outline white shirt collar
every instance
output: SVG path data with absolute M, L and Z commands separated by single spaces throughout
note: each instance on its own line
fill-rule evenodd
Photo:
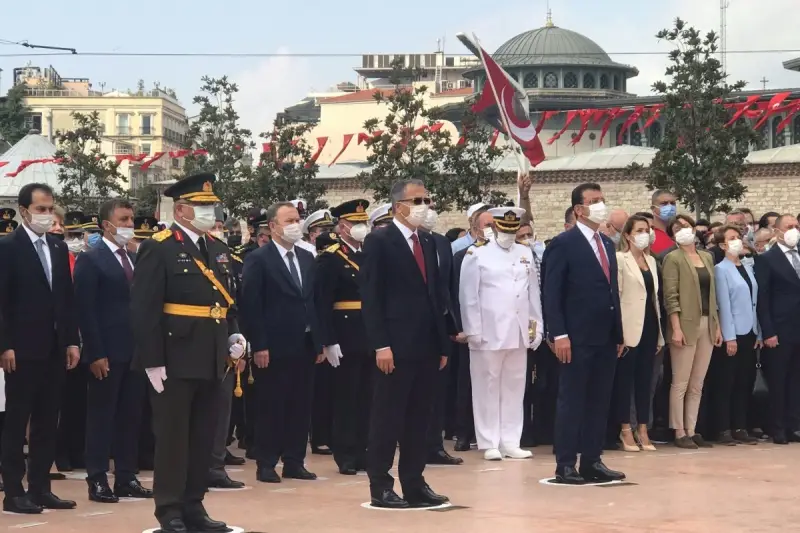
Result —
M 593 230 L 578 220 L 577 225 L 578 228 L 587 240 L 592 241 L 595 237 L 597 231 Z
M 45 244 L 47 243 L 46 238 L 46 234 L 40 236 L 35 233 L 24 223 L 22 225 L 31 240 L 32 244 L 39 240 L 42 240 Z
M 359 252 L 360 250 L 360 248 L 357 249 L 354 247 L 344 239 L 341 239 L 342 242 L 346 245 L 354 252 Z
M 784 254 L 784 255 L 788 253 L 793 249 L 780 242 L 777 242 L 777 244 L 781 250 Z
M 418 233 L 412 230 L 398 221 L 395 217 L 393 222 L 400 230 L 406 240 L 412 239 L 412 235 L 414 235 Z
M 102 241 L 108 246 L 112 253 L 117 254 L 117 252 L 120 248 L 115 242 L 111 241 L 104 236 L 103 235 Z
M 177 222 L 173 222 L 189 237 L 193 244 L 197 245 L 197 243 L 201 236 L 195 232 L 186 228 L 186 227 Z
M 281 256 L 281 257 L 285 259 L 287 253 L 291 251 L 294 255 L 295 258 L 297 255 L 295 250 L 295 246 L 293 245 L 288 249 L 276 241 L 274 239 L 273 241 Z

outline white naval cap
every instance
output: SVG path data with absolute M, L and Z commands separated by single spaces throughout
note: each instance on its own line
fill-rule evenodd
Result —
M 520 227 L 522 218 L 525 213 L 524 209 L 516 207 L 508 207 L 505 206 L 488 209 L 493 218 L 495 226 L 498 231 L 506 233 L 515 233 Z
M 324 209 L 316 211 L 307 217 L 303 224 L 303 233 L 308 234 L 311 229 L 318 227 L 333 227 L 334 223 L 330 210 Z
M 468 208 L 466 213 L 468 218 L 472 218 L 475 213 L 486 208 L 490 207 L 490 205 L 483 202 L 478 203 L 474 204 Z
M 302 220 L 306 218 L 306 208 L 307 202 L 303 199 L 295 199 L 289 201 L 298 211 Z
M 393 218 L 392 206 L 389 202 L 381 205 L 377 207 L 370 213 L 369 217 L 369 221 L 370 227 Z

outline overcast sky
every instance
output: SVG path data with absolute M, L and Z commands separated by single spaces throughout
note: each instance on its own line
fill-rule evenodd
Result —
M 487 2 L 483 0 L 409 0 L 390 2 L 358 2 L 347 8 L 348 2 L 228 0 L 224 2 L 205 0 L 140 0 L 134 3 L 39 0 L 35 2 L 5 2 L 0 13 L 0 39 L 77 48 L 78 52 L 173 53 L 337 53 L 359 55 L 363 53 L 434 53 L 437 39 L 444 36 L 446 53 L 466 53 L 454 35 L 460 31 L 474 31 L 490 52 L 518 33 L 544 25 L 546 14 L 546 0 Z M 309 91 L 325 89 L 341 81 L 356 81 L 353 67 L 360 64 L 360 57 L 189 58 L 173 57 L 8 57 L 3 54 L 37 53 L 15 45 L 0 45 L 1 93 L 9 90 L 12 69 L 29 63 L 43 67 L 53 65 L 62 77 L 89 77 L 97 89 L 135 89 L 139 79 L 173 88 L 191 115 L 196 109 L 191 102 L 199 87 L 201 75 L 228 76 L 238 82 L 241 90 L 237 104 L 244 125 L 257 132 L 268 130 L 277 111 L 302 99 Z M 665 2 L 618 0 L 551 0 L 554 24 L 586 35 L 606 50 L 616 61 L 637 66 L 641 74 L 628 83 L 630 92 L 648 94 L 652 83 L 662 77 L 667 60 L 661 55 L 625 55 L 630 52 L 666 51 L 670 48 L 653 37 L 677 16 L 704 30 L 719 29 L 719 0 L 669 0 Z M 800 74 L 784 70 L 780 63 L 800 55 L 800 39 L 796 30 L 796 0 L 731 0 L 728 15 L 728 50 L 795 49 L 794 53 L 728 54 L 730 76 L 747 81 L 750 88 L 761 88 L 760 78 L 766 75 L 768 88 L 800 87 Z

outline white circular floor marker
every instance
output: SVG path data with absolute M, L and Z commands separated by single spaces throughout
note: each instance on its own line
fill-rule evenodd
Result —
M 379 511 L 398 512 L 410 512 L 419 511 L 438 510 L 447 508 L 453 506 L 449 502 L 438 506 L 428 507 L 414 507 L 402 509 L 393 509 L 377 507 L 372 506 L 371 502 L 366 502 L 361 504 L 362 508 Z
M 244 533 L 244 529 L 240 527 L 232 526 L 228 525 L 229 532 L 232 533 Z M 161 528 L 154 528 L 143 531 L 142 533 L 155 533 L 161 530 L 159 529 Z
M 571 484 L 559 483 L 555 481 L 555 478 L 547 478 L 539 480 L 540 484 L 553 486 L 566 487 L 573 487 L 577 488 L 586 487 L 591 487 L 606 486 L 611 485 L 622 484 L 626 482 L 625 480 L 620 481 L 598 482 L 589 482 L 581 484 Z
M 250 486 L 243 486 L 245 487 L 237 488 L 226 489 L 224 488 L 210 487 L 209 490 L 211 492 L 234 492 L 248 490 L 250 490 L 254 487 Z

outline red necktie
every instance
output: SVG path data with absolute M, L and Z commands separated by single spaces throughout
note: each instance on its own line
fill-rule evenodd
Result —
M 610 284 L 610 269 L 608 260 L 602 240 L 599 235 L 599 233 L 595 233 L 594 236 L 597 245 L 600 258 L 600 263 L 603 271 Z
M 415 232 L 411 237 L 413 244 L 413 252 L 414 256 L 423 278 L 423 282 L 427 283 L 426 271 L 423 252 L 419 240 L 418 236 Z
M 128 256 L 125 250 L 120 248 L 116 252 L 120 257 L 125 275 L 129 283 L 133 280 L 133 270 Z

